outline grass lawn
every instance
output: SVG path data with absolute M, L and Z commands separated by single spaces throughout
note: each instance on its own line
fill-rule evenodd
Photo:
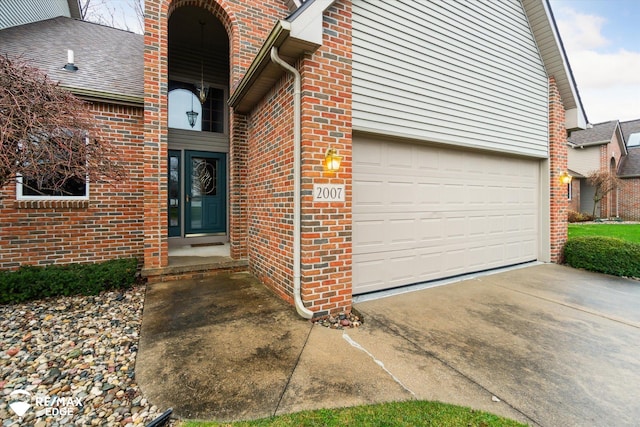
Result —
M 356 426 L 360 427 L 375 426 L 423 426 L 454 427 L 463 426 L 467 427 L 518 426 L 525 426 L 518 422 L 480 411 L 458 406 L 436 402 L 424 401 L 408 401 L 334 409 L 325 409 L 303 412 L 247 422 L 225 423 L 219 423 L 188 421 L 179 424 L 180 427 L 249 426 L 273 426 L 280 427 L 289 426 L 293 427 L 304 426 Z
M 581 236 L 605 236 L 614 237 L 631 242 L 640 243 L 640 224 L 569 224 L 568 228 L 569 238 Z

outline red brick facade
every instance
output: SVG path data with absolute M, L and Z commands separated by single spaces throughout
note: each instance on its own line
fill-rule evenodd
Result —
M 112 141 L 121 152 L 123 161 L 127 166 L 127 176 L 124 181 L 114 184 L 90 184 L 89 200 L 16 200 L 16 184 L 5 186 L 1 194 L 0 205 L 1 224 L 0 229 L 0 269 L 15 268 L 24 264 L 43 265 L 56 263 L 93 262 L 126 257 L 141 257 L 143 249 L 143 164 L 140 155 L 143 143 L 142 108 L 118 106 L 110 104 L 94 103 L 90 107 L 103 131 L 104 137 Z
M 567 132 L 565 126 L 565 111 L 554 77 L 549 77 L 549 133 L 550 205 L 550 258 L 552 262 L 560 262 L 562 257 L 562 251 L 567 238 L 567 216 L 568 202 L 566 185 L 561 183 L 559 178 L 563 172 L 567 171 Z
M 349 311 L 351 306 L 352 259 L 351 238 L 352 175 L 351 160 L 352 134 L 351 117 L 352 105 L 351 82 L 352 74 L 351 65 L 352 51 L 351 28 L 351 0 L 336 1 L 325 13 L 323 45 L 309 58 L 304 59 L 301 66 L 303 99 L 302 124 L 303 133 L 302 168 L 303 219 L 302 224 L 302 301 L 309 301 L 321 311 Z M 328 203 L 313 202 L 313 183 L 344 184 L 346 191 L 346 202 Z M 340 171 L 334 174 L 325 173 L 322 164 L 327 148 L 336 148 L 343 159 Z
M 167 192 L 168 118 L 168 21 L 173 11 L 184 6 L 197 6 L 213 14 L 224 26 L 229 37 L 230 54 L 229 96 L 233 93 L 276 22 L 290 14 L 283 0 L 248 1 L 244 0 L 146 0 L 144 68 L 145 84 L 145 110 L 126 107 L 96 106 L 96 114 L 124 150 L 124 159 L 130 162 L 130 179 L 113 190 L 101 185 L 91 189 L 91 200 L 72 207 L 57 205 L 53 208 L 32 209 L 18 206 L 11 188 L 3 202 L 0 256 L 4 267 L 14 267 L 23 262 L 40 263 L 90 261 L 127 256 L 142 257 L 145 269 L 156 269 L 168 266 Z M 318 49 L 299 58 L 295 65 L 302 78 L 301 109 L 301 293 L 304 304 L 315 312 L 350 311 L 352 298 L 352 58 L 351 0 L 338 0 L 324 12 L 322 45 Z M 293 143 L 293 78 L 286 72 L 257 105 L 246 115 L 231 111 L 229 117 L 229 236 L 231 258 L 246 259 L 252 273 L 284 299 L 293 302 Z M 549 99 L 550 239 L 551 261 L 558 261 L 567 235 L 566 215 L 568 206 L 566 188 L 557 178 L 567 169 L 565 112 L 557 87 L 551 77 Z M 345 202 L 313 202 L 313 184 L 340 184 L 345 186 Z M 323 159 L 328 148 L 336 149 L 343 158 L 340 172 L 329 174 L 323 169 Z M 5 228 L 5 218 L 10 218 L 10 226 Z
M 302 299 L 316 311 L 349 311 L 351 304 L 351 201 L 350 192 L 351 170 L 350 165 L 351 143 L 351 55 L 350 2 L 337 2 L 326 12 L 324 44 L 316 52 L 301 59 L 298 65 L 302 78 L 302 170 L 301 279 Z M 248 117 L 248 169 L 252 173 L 246 178 L 250 196 L 248 204 L 248 255 L 251 271 L 284 298 L 292 302 L 293 282 L 293 137 L 293 79 L 287 74 Z M 313 183 L 345 184 L 349 196 L 345 203 L 313 203 Z M 340 173 L 331 175 L 326 175 L 321 164 L 328 147 L 336 148 L 344 158 Z
M 615 133 L 610 143 L 600 146 L 600 170 L 605 170 L 616 174 L 623 154 L 620 148 L 620 144 L 618 138 L 617 133 Z M 603 198 L 600 202 L 600 216 L 603 218 L 620 217 L 620 208 L 618 201 L 619 191 L 613 191 L 603 197 Z
M 640 178 L 626 178 L 622 180 L 622 185 L 618 193 L 619 203 L 618 205 L 620 217 L 628 221 L 640 221 Z

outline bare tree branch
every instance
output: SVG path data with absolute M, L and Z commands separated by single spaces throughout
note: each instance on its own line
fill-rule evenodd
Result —
M 21 60 L 12 60 L 0 54 L 0 188 L 21 176 L 32 182 L 37 182 L 41 190 L 62 191 L 71 180 L 82 181 L 88 179 L 93 182 L 121 180 L 124 176 L 124 170 L 117 162 L 118 154 L 111 143 L 105 140 L 90 113 L 87 104 L 49 80 L 45 75 Z
M 144 0 L 128 0 L 118 3 L 108 0 L 81 0 L 81 8 L 83 11 L 83 19 L 104 25 L 129 31 L 140 33 L 144 33 Z M 130 21 L 135 18 L 135 24 Z
M 620 187 L 622 182 L 614 173 L 606 170 L 592 171 L 587 177 L 587 183 L 595 188 L 595 192 L 593 198 L 594 203 L 593 212 L 593 216 L 595 217 L 598 203 L 609 193 Z

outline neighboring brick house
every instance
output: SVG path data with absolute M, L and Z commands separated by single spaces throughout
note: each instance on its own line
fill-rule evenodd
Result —
M 66 81 L 73 76 L 98 86 L 103 73 L 127 79 L 136 63 L 145 80 L 131 90 L 129 102 L 118 98 L 124 93 L 110 88 L 118 97 L 95 99 L 94 104 L 125 111 L 113 135 L 129 135 L 123 160 L 131 165 L 132 179 L 112 189 L 97 185 L 83 202 L 16 200 L 15 186 L 5 189 L 0 214 L 8 220 L 0 233 L 0 267 L 13 267 L 20 263 L 70 262 L 133 255 L 143 259 L 145 274 L 153 279 L 177 271 L 171 264 L 177 247 L 229 242 L 229 258 L 243 261 L 253 273 L 306 316 L 350 309 L 353 295 L 532 261 L 557 261 L 566 238 L 567 197 L 558 177 L 567 169 L 567 129 L 585 128 L 586 119 L 547 0 L 480 0 L 473 2 L 383 2 L 375 0 L 173 0 L 145 0 L 144 60 L 121 45 L 110 55 L 103 51 L 111 41 L 68 38 L 62 49 L 75 49 L 79 72 L 52 76 L 80 95 L 93 99 L 94 92 Z M 92 54 L 109 62 L 94 74 L 81 62 Z M 125 224 L 138 231 L 134 240 L 121 236 Z M 326 168 L 336 154 L 343 159 L 337 172 Z M 64 63 L 37 63 L 51 74 Z M 8 29 L 0 32 L 0 49 L 5 49 Z M 114 122 L 101 112 L 106 128 L 114 129 Z M 93 52 L 82 52 L 81 47 L 95 42 Z M 45 45 L 51 40 L 39 39 L 33 43 Z M 183 275 L 197 267 L 183 266 Z
M 623 180 L 623 186 L 620 192 L 619 199 L 619 204 L 620 216 L 627 220 L 636 221 L 640 221 L 640 119 L 636 120 L 628 121 L 620 123 L 623 135 L 627 145 L 628 154 L 622 160 L 618 172 L 619 177 Z
M 569 192 L 570 204 L 570 209 L 591 214 L 594 210 L 594 200 L 595 188 L 588 183 L 587 177 L 593 172 L 603 170 L 614 172 L 622 181 L 620 188 L 606 195 L 596 207 L 596 218 L 620 218 L 626 220 L 636 221 L 640 220 L 640 153 L 637 149 L 640 144 L 640 120 L 621 122 L 614 120 L 607 122 L 591 125 L 586 129 L 572 132 L 568 139 L 568 167 L 573 178 Z
M 568 139 L 568 167 L 573 176 L 570 194 L 570 209 L 579 212 L 585 212 L 590 214 L 594 212 L 594 202 L 595 188 L 588 183 L 587 177 L 595 171 L 606 170 L 617 174 L 621 161 L 628 153 L 619 120 L 613 120 L 592 125 L 586 129 L 572 132 Z M 619 217 L 618 191 L 614 191 L 606 195 L 595 208 L 596 217 Z

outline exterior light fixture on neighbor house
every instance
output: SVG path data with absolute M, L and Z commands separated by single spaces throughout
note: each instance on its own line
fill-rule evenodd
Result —
M 67 49 L 67 62 L 63 67 L 63 69 L 67 71 L 74 72 L 78 70 L 78 67 L 74 65 L 74 51 L 69 49 L 68 51 Z
M 566 171 L 565 171 L 560 175 L 559 179 L 562 184 L 566 185 L 571 183 L 572 181 L 572 176 Z
M 340 168 L 342 157 L 337 154 L 337 150 L 333 148 L 329 148 L 326 152 L 324 162 L 324 167 L 327 172 L 337 172 Z

